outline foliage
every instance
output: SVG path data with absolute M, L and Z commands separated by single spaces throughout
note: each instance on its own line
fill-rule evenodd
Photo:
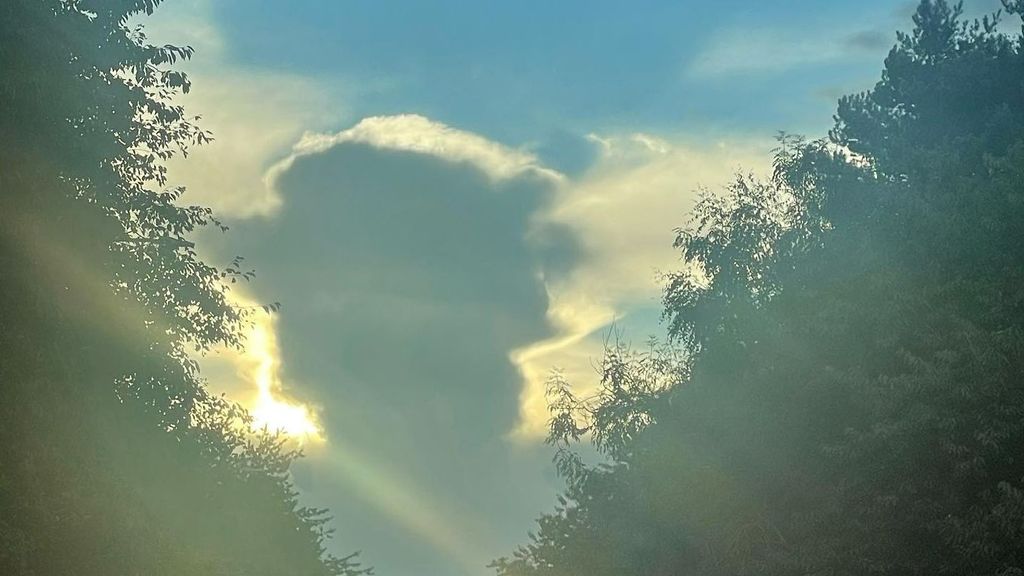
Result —
M 220 343 L 238 347 L 247 312 L 230 306 L 226 285 L 249 276 L 233 265 L 221 271 L 201 260 L 189 238 L 201 226 L 222 226 L 205 207 L 180 205 L 181 188 L 168 188 L 164 161 L 210 139 L 173 99 L 189 89 L 189 79 L 172 65 L 192 55 L 192 48 L 149 45 L 141 28 L 128 29 L 129 19 L 154 10 L 159 0 L 14 0 L 0 3 L 0 266 L 0 439 L 0 572 L 7 574 L 272 574 L 351 574 L 360 572 L 350 558 L 337 559 L 325 553 L 325 512 L 300 506 L 286 470 L 294 455 L 272 436 L 251 433 L 244 411 L 207 392 L 190 353 Z
M 604 399 L 615 412 L 646 423 L 623 436 L 609 420 L 572 430 L 556 411 L 555 440 L 622 438 L 605 463 L 574 474 L 558 509 L 542 517 L 530 543 L 494 565 L 501 576 L 591 574 L 1024 574 L 1024 387 L 1024 229 L 1024 55 L 1021 38 L 998 32 L 995 19 L 963 23 L 959 6 L 926 0 L 916 9 L 913 32 L 900 35 L 873 90 L 842 98 L 830 137 L 810 142 L 783 135 L 769 181 L 740 176 L 724 196 L 705 196 L 676 242 L 684 257 L 684 270 L 670 277 L 664 297 L 669 330 L 687 363 L 681 379 L 668 389 L 632 397 L 625 407 Z M 1007 1 L 1006 12 L 1019 16 L 1024 5 Z
M 547 396 L 552 414 L 547 442 L 558 448 L 555 459 L 558 472 L 572 484 L 578 484 L 586 479 L 587 469 L 571 447 L 587 435 L 599 453 L 620 461 L 627 457 L 633 441 L 651 422 L 651 409 L 662 393 L 686 378 L 687 365 L 675 349 L 651 339 L 645 352 L 637 352 L 620 339 L 616 339 L 613 346 L 606 342 L 606 350 L 600 368 L 601 377 L 597 391 L 593 395 L 581 397 L 575 393 L 561 372 L 555 371 L 547 383 Z

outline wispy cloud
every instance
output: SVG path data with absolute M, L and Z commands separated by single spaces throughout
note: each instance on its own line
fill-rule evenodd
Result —
M 192 150 L 188 158 L 174 158 L 168 163 L 170 184 L 186 186 L 185 201 L 211 206 L 221 217 L 234 218 L 267 217 L 280 207 L 280 200 L 262 176 L 267 168 L 284 154 L 303 131 L 335 125 L 345 115 L 344 100 L 332 86 L 309 77 L 285 72 L 248 69 L 230 63 L 223 37 L 214 23 L 212 0 L 182 0 L 165 4 L 144 22 L 146 32 L 151 42 L 193 46 L 196 58 L 179 66 L 192 78 L 193 90 L 179 99 L 189 115 L 200 116 L 199 125 L 213 134 L 214 142 Z
M 731 28 L 722 30 L 712 35 L 707 45 L 688 62 L 686 73 L 694 78 L 717 78 L 731 76 L 781 72 L 805 66 L 841 61 L 860 60 L 876 61 L 885 52 L 894 40 L 893 36 L 871 28 L 842 32 L 831 29 L 814 32 L 802 30 Z
M 520 398 L 520 420 L 512 436 L 523 441 L 535 441 L 546 434 L 549 415 L 544 394 L 546 381 L 555 366 L 584 393 L 595 383 L 594 365 L 601 358 L 604 332 L 612 323 L 640 310 L 660 309 L 660 275 L 678 268 L 678 252 L 672 248 L 674 229 L 685 224 L 700 186 L 715 188 L 732 179 L 736 172 L 766 165 L 771 140 L 746 137 L 698 140 L 676 136 L 659 136 L 643 133 L 603 135 L 591 134 L 589 138 L 601 145 L 602 156 L 586 174 L 562 187 L 558 201 L 545 217 L 569 227 L 583 244 L 585 257 L 565 279 L 547 285 L 551 303 L 549 316 L 560 329 L 557 336 L 519 349 L 514 356 L 526 378 Z M 658 331 L 658 325 L 647 325 L 648 333 L 628 335 L 643 338 Z

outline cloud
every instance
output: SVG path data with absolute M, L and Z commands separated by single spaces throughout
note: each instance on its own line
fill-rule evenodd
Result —
M 280 208 L 281 199 L 265 179 L 264 174 L 268 167 L 288 149 L 305 127 L 331 124 L 334 116 L 319 111 L 331 109 L 332 98 L 315 83 L 307 79 L 282 74 L 233 72 L 210 77 L 200 72 L 191 74 L 196 88 L 181 100 L 188 111 L 201 116 L 200 125 L 214 134 L 214 142 L 196 149 L 186 158 L 175 158 L 169 164 L 171 183 L 187 186 L 184 200 L 212 207 L 218 215 L 234 219 L 271 216 Z
M 600 359 L 607 330 L 613 322 L 627 328 L 626 338 L 643 338 L 660 333 L 660 275 L 679 268 L 678 252 L 672 247 L 675 229 L 685 224 L 700 187 L 717 188 L 731 180 L 736 173 L 766 166 L 773 141 L 748 137 L 700 139 L 635 133 L 605 136 L 591 134 L 589 138 L 601 147 L 602 155 L 585 175 L 563 187 L 547 218 L 566 227 L 582 242 L 585 257 L 565 278 L 549 284 L 550 316 L 559 330 L 558 336 L 526 346 L 516 352 L 516 359 L 527 379 L 520 397 L 520 418 L 513 436 L 526 442 L 544 437 L 549 416 L 544 395 L 546 381 L 553 367 L 558 367 L 583 394 L 598 380 L 593 367 Z
M 318 185 L 295 179 L 312 171 L 346 190 L 362 190 L 362 198 L 333 199 L 327 206 L 335 228 L 351 229 L 359 243 L 349 258 L 361 261 L 373 273 L 349 275 L 338 288 L 323 289 L 317 299 L 339 314 L 347 313 L 357 324 L 387 331 L 361 349 L 360 357 L 385 356 L 400 348 L 403 354 L 379 370 L 391 370 L 390 364 L 433 365 L 439 374 L 471 357 L 496 359 L 476 372 L 476 379 L 507 383 L 496 406 L 517 406 L 517 415 L 488 431 L 531 444 L 544 436 L 549 417 L 543 391 L 552 368 L 560 368 L 584 389 L 594 382 L 593 363 L 600 359 L 603 330 L 633 314 L 646 320 L 636 328 L 653 334 L 660 328 L 648 320 L 660 306 L 659 274 L 676 269 L 679 255 L 671 246 L 675 228 L 683 224 L 699 187 L 724 185 L 741 168 L 763 166 L 773 142 L 746 138 L 700 141 L 638 133 L 585 136 L 597 154 L 590 167 L 572 180 L 542 165 L 538 157 L 416 115 L 368 118 L 337 134 L 306 134 L 294 148 L 293 154 L 272 168 L 270 179 L 288 202 Z M 380 328 L 396 315 L 425 324 L 436 324 L 458 355 L 430 349 L 430 361 L 416 359 L 422 345 L 410 340 L 399 347 L 392 345 L 402 326 Z M 496 208 L 512 198 L 528 199 L 526 205 L 507 204 L 493 212 L 494 220 L 483 229 L 450 222 L 451 211 L 490 218 L 480 199 Z M 526 252 L 498 257 L 499 271 L 489 268 L 496 256 L 478 250 L 500 239 Z M 387 287 L 370 299 L 353 295 L 359 278 L 371 278 Z M 400 241 L 384 231 L 388 223 L 420 238 L 421 245 Z M 468 171 L 451 183 L 430 174 L 439 169 L 448 175 Z M 427 224 L 409 229 L 403 219 L 413 214 Z M 480 409 L 481 397 L 467 397 L 466 410 Z M 484 350 L 477 335 L 490 332 L 493 339 Z M 411 291 L 387 296 L 395 285 L 412 286 Z M 401 370 L 385 379 L 401 388 Z M 438 213 L 434 204 L 441 197 L 448 207 Z M 530 320 L 515 329 L 508 319 Z M 487 315 L 488 328 L 474 322 Z M 467 190 L 453 183 L 472 182 Z M 425 288 L 437 282 L 436 294 Z M 388 302 L 373 309 L 375 299 Z M 519 401 L 508 401 L 513 390 Z M 460 294 L 455 304 L 448 297 Z
M 847 47 L 854 50 L 864 50 L 874 54 L 887 50 L 895 43 L 895 35 L 887 30 L 873 29 L 866 29 L 847 35 L 843 40 L 843 44 Z
M 277 71 L 254 70 L 229 64 L 224 40 L 214 23 L 212 3 L 208 0 L 180 0 L 165 4 L 143 23 L 150 42 L 193 46 L 196 50 L 195 59 L 180 64 L 179 68 L 188 73 L 193 85 L 189 94 L 180 96 L 178 100 L 190 116 L 200 116 L 199 125 L 213 134 L 213 143 L 193 149 L 187 158 L 177 157 L 168 162 L 170 184 L 186 186 L 184 201 L 209 206 L 220 216 L 230 218 L 267 217 L 280 208 L 280 199 L 264 179 L 266 169 L 284 154 L 303 131 L 332 125 L 344 117 L 343 99 L 335 87 L 308 77 Z
M 530 174 L 556 182 L 564 178 L 557 172 L 541 166 L 534 154 L 510 148 L 475 134 L 456 129 L 416 114 L 366 117 L 353 127 L 335 134 L 305 133 L 294 147 L 292 155 L 274 166 L 269 172 L 271 181 L 275 180 L 277 175 L 290 169 L 296 158 L 324 152 L 336 146 L 348 143 L 364 144 L 383 150 L 405 151 L 432 156 L 447 162 L 471 165 L 486 174 L 493 180 L 502 180 Z
M 757 74 L 778 73 L 805 66 L 844 61 L 874 61 L 888 49 L 892 39 L 872 29 L 854 31 L 844 34 L 831 28 L 815 33 L 809 33 L 805 30 L 731 28 L 719 31 L 712 36 L 708 44 L 690 60 L 686 72 L 693 79 L 705 79 Z
M 547 136 L 539 141 L 530 145 L 529 149 L 539 157 L 544 165 L 549 166 L 571 178 L 575 178 L 590 168 L 600 155 L 600 145 L 588 137 L 563 129 L 549 131 Z
M 733 26 L 713 32 L 706 44 L 686 65 L 686 74 L 693 79 L 716 79 L 746 75 L 778 73 L 814 65 L 848 63 L 879 64 L 896 41 L 894 29 L 908 30 L 913 27 L 912 17 L 920 3 L 916 0 L 897 3 L 888 13 L 866 10 L 852 17 L 848 14 L 840 25 L 830 21 L 807 22 L 803 27 L 764 27 L 762 23 Z M 967 0 L 964 4 L 965 20 L 989 15 L 1002 8 L 1000 0 Z M 1016 18 L 1004 18 L 1001 24 L 1009 32 L 1019 31 Z
M 331 491 L 356 497 L 329 503 L 335 515 L 363 526 L 380 541 L 409 540 L 401 531 L 421 532 L 440 510 L 449 511 L 434 553 L 440 559 L 458 554 L 481 565 L 502 550 L 552 495 L 549 457 L 542 449 L 511 445 L 504 437 L 517 423 L 523 378 L 512 352 L 558 335 L 550 319 L 549 281 L 568 277 L 582 257 L 578 241 L 565 224 L 545 219 L 566 177 L 541 165 L 535 156 L 419 116 L 370 117 L 336 134 L 306 134 L 267 176 L 281 203 L 272 218 L 241 221 L 232 230 L 238 249 L 258 271 L 257 300 L 283 302 L 277 325 L 282 377 L 297 400 L 316 404 L 330 455 L 320 460 L 327 475 L 349 474 L 328 482 Z M 427 499 L 410 518 L 395 518 L 399 512 L 381 502 Z M 338 466 L 337 458 L 356 458 L 365 474 L 352 475 L 352 466 Z M 401 562 L 428 562 L 427 552 L 402 556 Z M 370 486 L 392 486 L 403 494 L 383 495 Z M 367 476 L 388 476 L 389 481 L 367 481 Z M 494 527 L 485 520 L 510 519 Z

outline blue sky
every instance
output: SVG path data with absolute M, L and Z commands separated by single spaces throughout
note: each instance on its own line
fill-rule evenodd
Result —
M 678 267 L 672 229 L 683 225 L 700 187 L 719 188 L 739 170 L 764 173 L 778 129 L 820 136 L 829 128 L 838 95 L 872 86 L 898 28 L 907 29 L 914 3 L 898 0 L 756 2 L 732 0 L 672 2 L 349 2 L 317 0 L 168 0 L 147 24 L 154 41 L 194 44 L 193 92 L 182 101 L 215 134 L 216 142 L 171 165 L 171 180 L 188 186 L 187 199 L 213 206 L 233 230 L 203 238 L 201 246 L 214 262 L 242 253 L 258 275 L 238 296 L 245 302 L 282 302 L 280 314 L 260 318 L 246 352 L 219 351 L 203 361 L 210 385 L 257 411 L 270 393 L 278 403 L 308 410 L 321 431 L 294 472 L 307 503 L 333 509 L 337 553 L 359 550 L 381 576 L 469 576 L 489 573 L 484 564 L 523 543 L 534 519 L 552 506 L 559 487 L 543 437 L 546 416 L 542 386 L 551 369 L 559 366 L 582 393 L 596 381 L 593 367 L 612 324 L 634 343 L 659 334 L 659 275 Z M 995 7 L 991 0 L 966 3 L 973 13 Z
M 833 105 L 834 93 L 872 80 L 898 23 L 905 20 L 914 3 L 893 0 L 756 2 L 733 0 L 713 2 L 462 2 L 331 2 L 300 0 L 284 4 L 267 0 L 244 2 L 230 0 L 216 4 L 216 20 L 223 23 L 231 61 L 244 66 L 283 70 L 348 83 L 358 96 L 353 112 L 358 116 L 416 112 L 510 143 L 527 143 L 555 131 L 588 131 L 596 127 L 646 131 L 669 128 L 735 130 L 819 127 Z M 701 66 L 707 56 L 716 60 L 709 66 Z

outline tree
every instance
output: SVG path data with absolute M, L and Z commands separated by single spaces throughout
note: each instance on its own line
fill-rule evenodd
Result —
M 198 227 L 220 224 L 206 207 L 180 205 L 181 188 L 167 188 L 165 160 L 209 139 L 171 98 L 189 89 L 189 80 L 172 65 L 192 55 L 191 48 L 149 45 L 141 28 L 127 28 L 133 15 L 153 12 L 160 0 L 13 0 L 0 6 L 0 193 L 0 427 L 0 569 L 4 574 L 227 573 L 351 574 L 360 572 L 350 558 L 334 558 L 325 552 L 325 511 L 300 507 L 286 471 L 294 455 L 273 435 L 251 433 L 244 410 L 208 393 L 189 350 L 202 352 L 217 342 L 238 347 L 247 312 L 230 305 L 226 286 L 233 277 L 246 275 L 233 266 L 220 270 L 200 260 L 189 237 Z
M 1024 570 L 1024 387 L 1024 253 L 1022 247 L 1024 161 L 1024 57 L 1021 39 L 998 32 L 994 18 L 964 23 L 959 6 L 925 0 L 916 9 L 913 32 L 900 35 L 873 90 L 840 99 L 835 126 L 828 138 L 810 142 L 783 136 L 770 181 L 739 178 L 726 195 L 700 201 L 691 225 L 678 233 L 686 267 L 670 278 L 665 295 L 667 325 L 688 364 L 680 383 L 639 403 L 651 423 L 611 454 L 610 463 L 580 473 L 585 482 L 570 482 L 565 504 L 541 519 L 539 533 L 511 559 L 498 562 L 498 574 L 1021 574 Z M 1006 2 L 1007 13 L 1021 15 L 1022 3 Z

